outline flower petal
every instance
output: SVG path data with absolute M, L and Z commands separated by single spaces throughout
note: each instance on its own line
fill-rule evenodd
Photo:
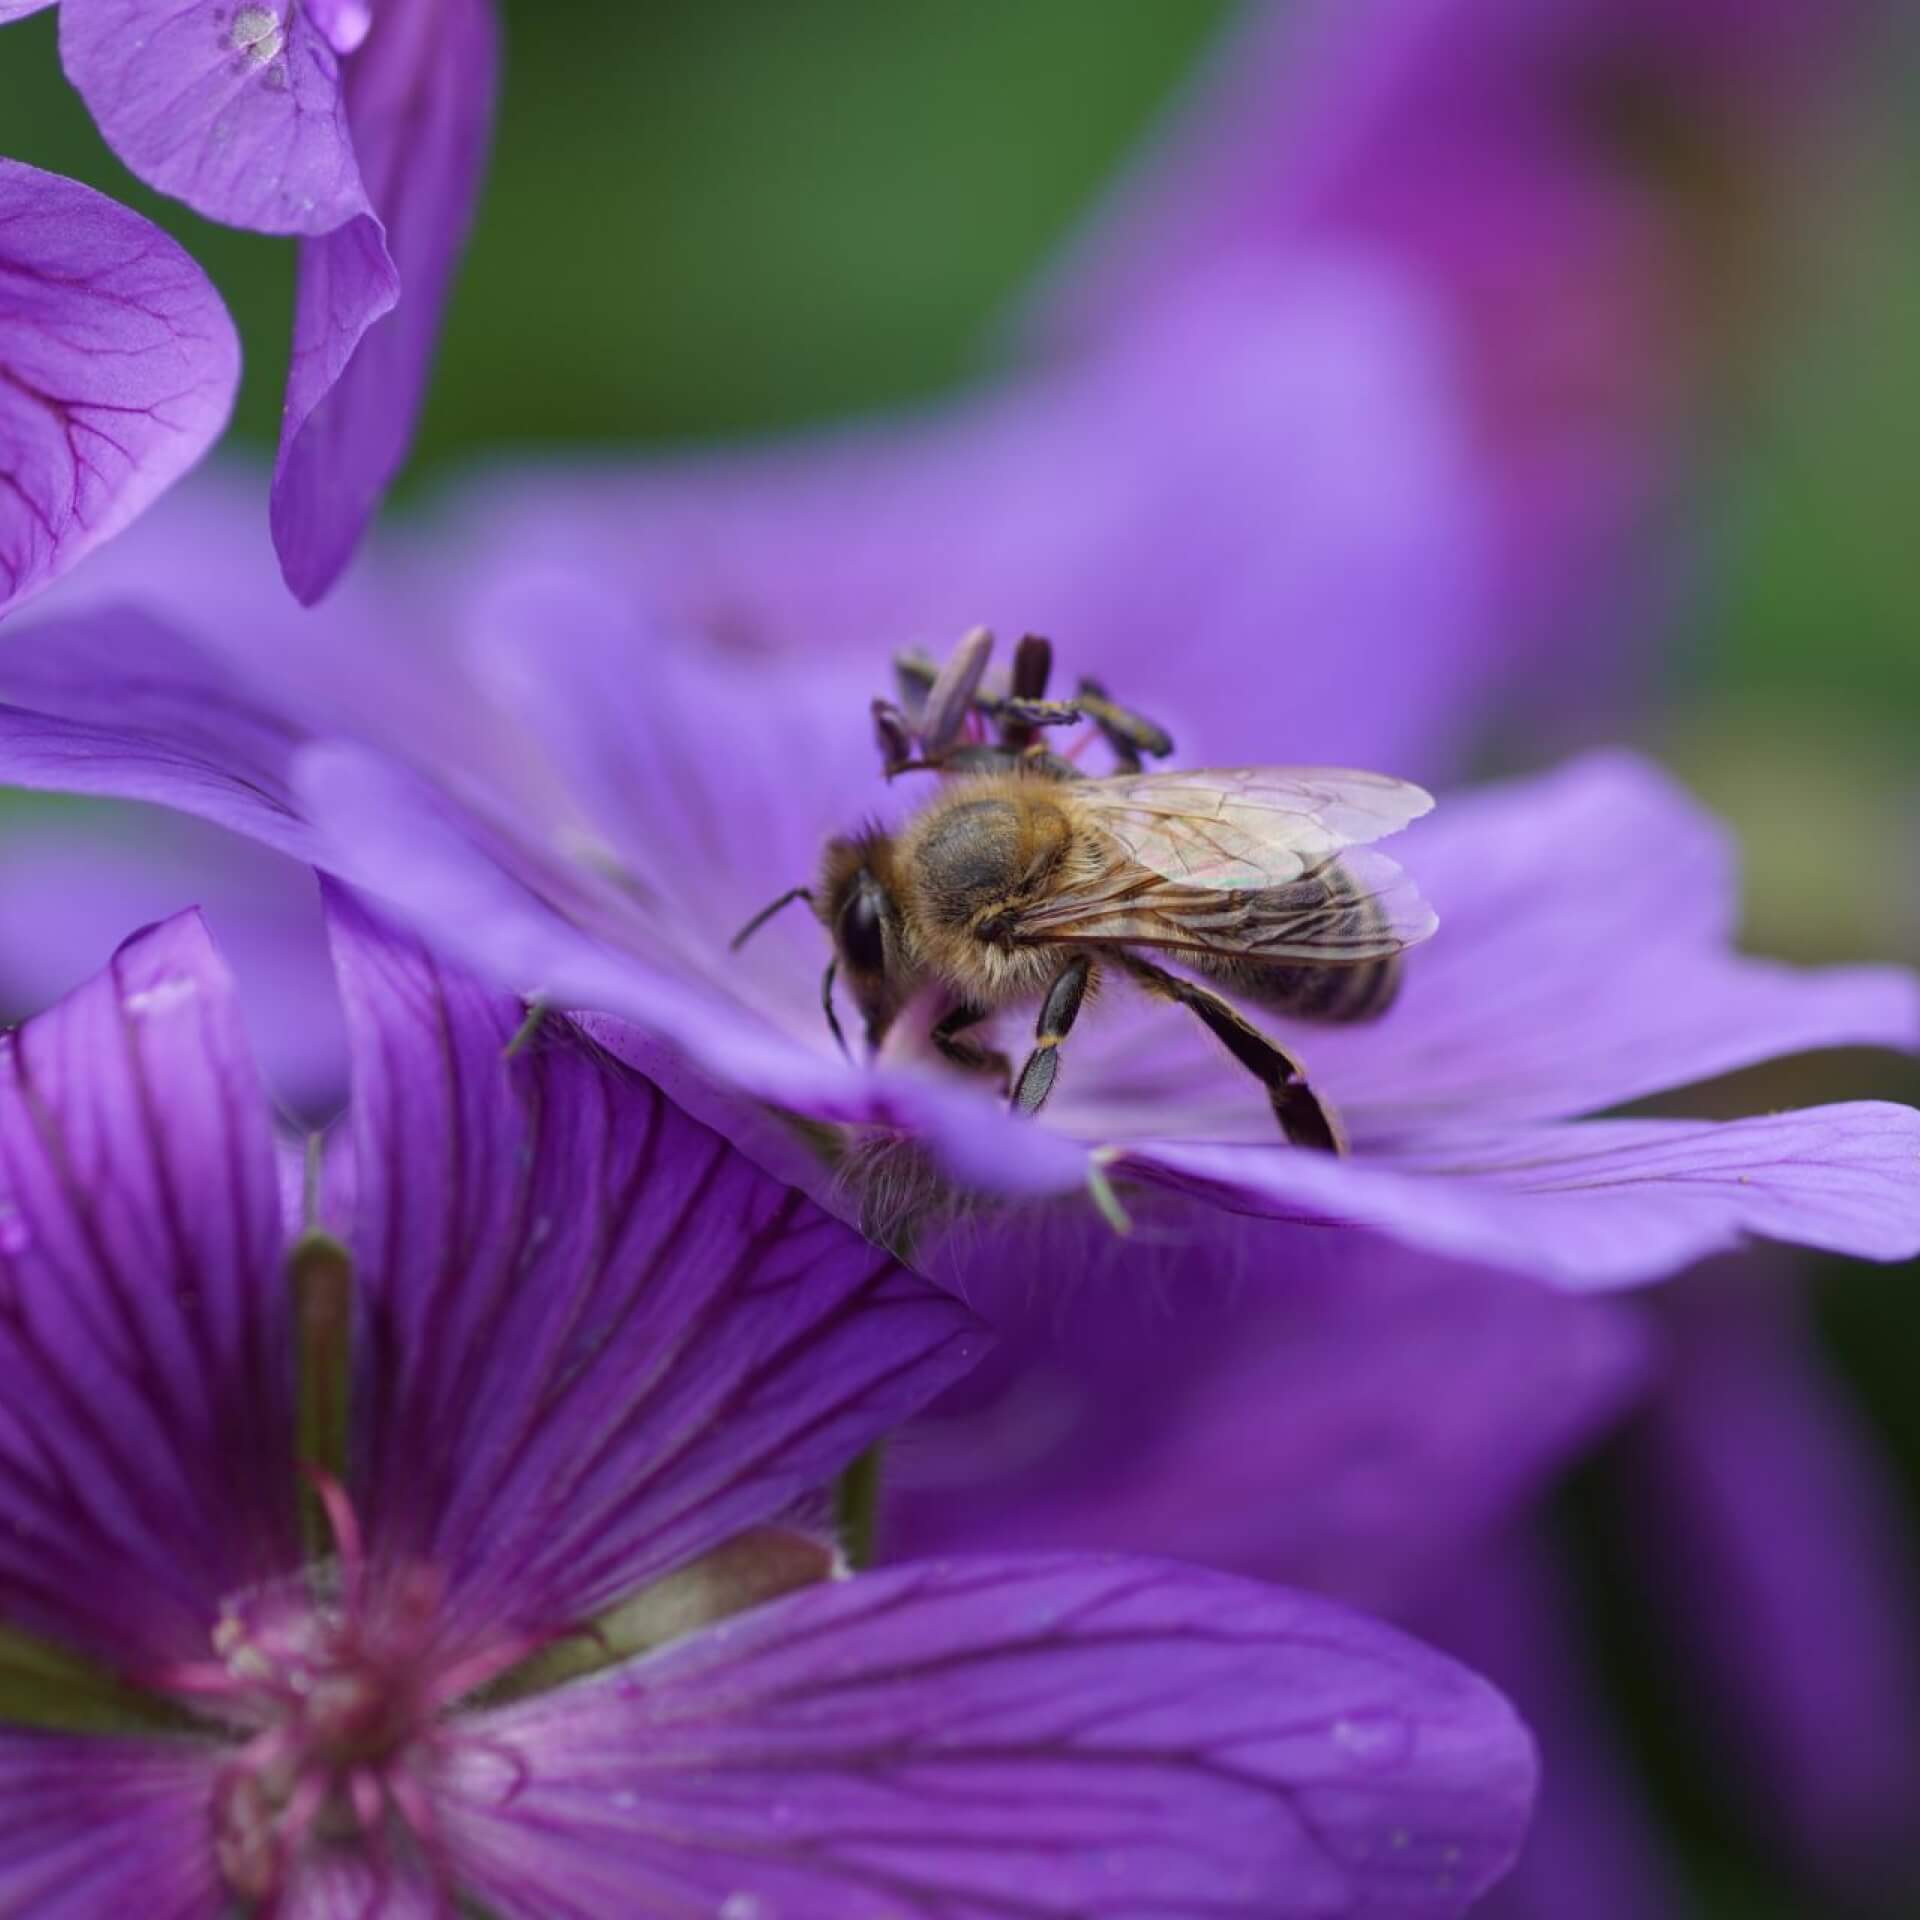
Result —
M 915 643 L 942 654 L 972 625 L 1056 636 L 1060 685 L 1092 674 L 1169 726 L 1188 765 L 1286 761 L 1378 765 L 1418 779 L 1448 771 L 1502 661 L 1484 623 L 1481 500 L 1458 395 L 1428 313 L 1393 277 L 1299 258 L 1260 273 L 1191 285 L 1120 347 L 979 393 L 945 413 L 758 450 L 562 476 L 528 471 L 483 489 L 471 547 L 483 574 L 559 573 L 586 580 L 764 677 L 766 706 L 831 658 L 857 667 L 865 688 L 849 718 L 865 729 L 867 697 L 886 691 L 889 649 Z M 1278 669 L 1287 677 L 1284 703 L 1247 697 Z M 1173 670 L 1168 635 L 1205 636 Z M 798 739 L 785 764 L 811 765 Z M 874 764 L 864 730 L 858 766 Z
M 672 926 L 623 924 L 607 933 L 593 923 L 603 910 L 575 873 L 543 859 L 407 769 L 361 748 L 329 742 L 304 749 L 295 760 L 295 782 L 326 848 L 328 868 L 381 897 L 400 915 L 492 979 L 508 982 L 554 1006 L 612 1011 L 637 1021 L 690 1056 L 721 1082 L 813 1119 L 894 1129 L 929 1141 L 960 1180 L 1009 1192 L 1071 1192 L 1085 1181 L 1086 1151 L 1076 1142 L 1015 1120 L 998 1104 L 942 1075 L 910 1071 L 851 1072 L 826 1039 L 804 1043 L 761 1005 L 745 1002 L 713 978 L 723 959 L 711 929 L 698 929 L 677 955 L 665 943 Z M 616 943 L 611 933 L 644 938 L 640 952 Z
M 1752 1237 L 1771 1238 L 1877 1260 L 1901 1260 L 1920 1252 L 1920 1111 L 1882 1102 L 1857 1102 L 1721 1123 L 1656 1120 L 1593 1121 L 1472 1133 L 1364 1161 L 1269 1147 L 1162 1142 L 1128 1155 L 1118 1166 L 1206 1194 L 1221 1204 L 1278 1217 L 1369 1226 L 1415 1246 L 1518 1270 L 1575 1290 L 1655 1279 Z
M 1729 1761 L 1719 1770 L 1767 1831 L 1838 1898 L 1894 1883 L 1888 1868 L 1912 1867 L 1920 1814 L 1920 1667 L 1911 1632 L 1920 1607 L 1913 1542 L 1894 1487 L 1855 1411 L 1819 1366 L 1812 1329 L 1784 1274 L 1757 1273 L 1748 1262 L 1692 1280 L 1663 1302 L 1677 1337 L 1672 1375 L 1631 1437 L 1628 1490 L 1645 1586 L 1676 1638 L 1681 1669 L 1705 1688 L 1707 1710 L 1727 1740 Z
M 66 72 L 114 152 L 141 180 L 222 224 L 277 234 L 326 233 L 366 209 L 333 49 L 298 0 L 187 0 L 158 13 L 148 0 L 63 0 L 60 13 L 61 58 Z
M 442 310 L 474 210 L 490 137 L 496 86 L 497 32 L 492 0 L 417 0 L 381 9 L 347 73 L 346 96 L 353 141 L 373 211 L 303 246 L 284 426 L 272 494 L 273 535 L 290 587 L 304 603 L 318 601 L 345 566 L 410 447 L 439 334 Z
M 27 17 L 54 3 L 54 0 L 0 0 L 0 25 L 8 24 Z
M 556 1017 L 509 1059 L 521 1006 L 444 968 L 334 888 L 329 902 L 353 1056 L 357 1192 L 353 1237 L 366 1331 L 354 1393 L 358 1480 L 370 1542 L 389 1555 L 425 1557 L 447 1571 L 450 1612 L 478 1628 L 564 1628 L 792 1505 L 959 1374 L 986 1345 L 968 1314 L 756 1167 Z
M 0 1729 L 0 1912 L 34 1920 L 96 1920 L 105 1913 L 138 1914 L 142 1920 L 203 1920 L 226 1902 L 211 1843 L 211 1799 L 220 1753 L 213 1746 L 181 1740 L 129 1740 L 46 1735 Z
M 1519 1278 L 1406 1253 L 1371 1235 L 1301 1229 L 1180 1203 L 1137 1207 L 1132 1236 L 1118 1241 L 1083 1203 L 1017 1210 L 998 1223 L 969 1223 L 925 1255 L 924 1270 L 953 1284 L 1001 1335 L 997 1353 L 889 1445 L 881 1545 L 886 1559 L 1046 1546 L 1159 1552 L 1302 1586 L 1367 1608 L 1400 1611 L 1545 1489 L 1552 1476 L 1617 1420 L 1646 1382 L 1649 1356 L 1641 1316 L 1619 1302 L 1566 1299 Z
M 364 41 L 372 25 L 374 14 L 370 0 L 300 0 L 307 14 L 320 29 L 335 52 L 343 56 L 355 52 Z
M 1552 1541 L 1536 1523 L 1463 1558 L 1439 1603 L 1422 1611 L 1418 1624 L 1438 1645 L 1481 1670 L 1511 1694 L 1540 1746 L 1543 1781 L 1536 1813 L 1513 1871 L 1476 1912 L 1476 1920 L 1671 1920 L 1689 1909 L 1677 1874 L 1665 1858 L 1603 1700 L 1596 1696 L 1589 1653 L 1577 1635 L 1578 1598 L 1554 1561 Z
M 285 1568 L 292 1558 L 291 1353 L 280 1270 L 279 1190 L 266 1102 L 247 1050 L 230 977 L 191 913 L 135 937 L 96 978 L 0 1045 L 0 1371 L 9 1383 L 0 1414 L 0 1615 L 25 1630 L 72 1644 L 124 1670 L 205 1656 L 221 1598 Z
M 344 1104 L 344 1041 L 313 871 L 232 834 L 158 808 L 75 802 L 45 812 L 17 804 L 0 813 L 0 864 L 8 924 L 0 945 L 0 1023 L 43 1009 L 90 974 L 130 927 L 150 923 L 197 904 L 233 968 L 251 1046 L 275 1099 L 308 1120 L 328 1116 Z
M 1920 1047 L 1920 985 L 1908 972 L 1879 968 L 1799 970 L 1735 954 L 1736 887 L 1733 852 L 1725 831 L 1658 769 L 1625 754 L 1595 754 L 1550 774 L 1451 797 L 1394 843 L 1395 857 L 1415 875 L 1440 916 L 1441 932 L 1409 959 L 1402 996 L 1378 1032 L 1323 1030 L 1300 1040 L 1313 1072 L 1345 1115 L 1359 1148 L 1469 1115 L 1476 1126 L 1588 1113 L 1794 1051 L 1851 1044 Z
M 238 338 L 219 295 L 194 262 L 157 227 L 87 186 L 0 158 L 0 615 L 20 604 L 124 526 L 200 459 L 226 426 L 239 378 Z
M 292 726 L 247 693 L 217 661 L 167 627 L 132 608 L 114 608 L 38 623 L 0 647 L 0 779 L 25 787 L 156 802 L 243 833 L 295 858 L 314 858 L 317 846 L 291 800 L 286 774 L 299 736 Z
M 1404 1917 L 1460 1914 L 1511 1859 L 1533 1794 L 1532 1745 L 1504 1702 L 1470 1674 L 1391 1631 L 1316 1599 L 1165 1562 L 1035 1556 L 918 1565 L 807 1590 L 595 1680 L 480 1719 L 486 1734 L 525 1753 L 531 1777 L 506 1803 L 454 1802 L 449 1835 L 470 1884 L 511 1920 L 565 1910 L 607 1920 L 641 1906 L 823 1920 L 871 1910 L 916 1917 L 1191 1915 Z

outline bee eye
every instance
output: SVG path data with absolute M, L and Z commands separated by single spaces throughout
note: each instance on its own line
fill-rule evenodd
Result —
M 848 966 L 855 971 L 878 973 L 884 971 L 886 962 L 882 915 L 876 891 L 863 885 L 851 894 L 839 916 L 837 939 L 840 950 Z

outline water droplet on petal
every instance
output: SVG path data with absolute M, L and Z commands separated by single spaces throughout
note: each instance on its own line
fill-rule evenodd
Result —
M 729 1894 L 719 1909 L 718 1920 L 772 1920 L 771 1911 L 760 1896 L 742 1891 Z
M 281 53 L 286 43 L 282 21 L 272 8 L 259 5 L 242 6 L 236 13 L 227 37 L 229 45 L 247 62 L 256 67 L 265 67 Z
M 1374 1768 L 1390 1766 L 1404 1759 L 1412 1745 L 1409 1725 L 1400 1717 L 1383 1714 L 1358 1714 L 1335 1719 L 1330 1730 L 1332 1741 L 1341 1752 L 1360 1766 Z

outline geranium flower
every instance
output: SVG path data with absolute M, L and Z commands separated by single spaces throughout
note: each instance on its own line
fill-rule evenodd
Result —
M 492 0 L 198 0 L 157 13 L 147 0 L 60 0 L 61 64 L 117 155 L 140 178 L 217 222 L 302 239 L 292 354 L 270 516 L 286 581 L 304 602 L 319 599 L 345 566 L 410 446 L 450 282 L 472 213 L 491 135 L 498 32 Z M 0 23 L 36 11 L 51 0 L 0 0 Z
M 824 839 L 905 798 L 880 780 L 867 730 L 872 677 L 829 664 L 676 645 L 577 583 L 537 581 L 489 608 L 477 672 L 457 687 L 441 655 L 442 708 L 480 716 L 423 741 L 410 761 L 368 743 L 407 726 L 391 706 L 324 739 L 183 640 L 119 614 L 57 622 L 15 639 L 0 667 L 0 773 L 23 784 L 119 794 L 179 806 L 370 887 L 500 980 L 558 1005 L 617 1013 L 688 1057 L 708 1079 L 807 1120 L 925 1144 L 963 1188 L 1030 1199 L 1114 1186 L 1185 1192 L 1235 1212 L 1369 1227 L 1412 1244 L 1585 1287 L 1653 1278 L 1755 1234 L 1890 1260 L 1920 1249 L 1920 1115 L 1882 1101 L 1722 1122 L 1582 1117 L 1785 1051 L 1840 1044 L 1914 1044 L 1918 1002 L 1906 974 L 1865 968 L 1805 974 L 1734 954 L 1732 861 L 1720 833 L 1650 768 L 1615 755 L 1449 801 L 1393 843 L 1439 913 L 1443 932 L 1411 958 L 1400 1003 L 1375 1026 L 1318 1030 L 1272 1023 L 1347 1130 L 1350 1158 L 1288 1148 L 1256 1083 L 1168 1009 L 1115 996 L 1065 1050 L 1058 1091 L 1036 1123 L 1013 1118 L 988 1091 L 916 1055 L 909 1022 L 873 1068 L 843 1059 L 822 1018 L 820 930 L 792 917 L 734 956 L 728 938 L 757 908 L 812 875 Z M 1187 683 L 1122 688 L 1206 764 L 1208 706 Z M 332 635 L 324 665 L 351 692 L 350 636 Z
M 1572 676 L 1590 679 L 1635 657 L 1630 636 L 1651 630 L 1677 556 L 1662 530 L 1713 440 L 1714 403 L 1805 271 L 1795 271 L 1795 216 L 1821 200 L 1803 192 L 1822 143 L 1850 111 L 1882 7 L 1869 0 L 1769 0 L 1730 9 L 1723 0 L 1355 0 L 1354 4 L 1241 10 L 1140 164 L 1113 192 L 1055 272 L 1032 316 L 1046 344 L 1082 351 L 1150 317 L 1172 288 L 1314 252 L 1394 270 L 1437 316 L 1472 425 L 1495 555 L 1492 592 L 1519 655 L 1540 668 L 1539 703 L 1565 719 Z
M 984 1339 L 964 1310 L 858 1240 L 558 1022 L 510 1053 L 520 1006 L 445 970 L 335 894 L 330 915 L 355 1056 L 351 1132 L 296 1206 L 324 1225 L 289 1243 L 279 1165 L 225 970 L 192 915 L 138 935 L 103 972 L 0 1049 L 0 1667 L 0 1905 L 57 1920 L 123 1905 L 159 1920 L 209 1920 L 239 1903 L 284 1916 L 445 1913 L 467 1899 L 505 1917 L 896 1913 L 1460 1914 L 1512 1855 L 1532 1786 L 1529 1742 L 1499 1699 L 1455 1666 L 1335 1606 L 1166 1562 L 1051 1554 L 943 1561 L 847 1579 L 804 1518 L 808 1494 L 973 1359 Z
M 224 304 L 197 265 L 151 223 L 88 187 L 13 160 L 0 159 L 0 617 L 22 604 L 132 520 L 200 459 L 227 423 L 239 377 L 239 347 Z
M 1698 1752 L 1710 1797 L 1752 1832 L 1756 1856 L 1817 1908 L 1884 1897 L 1912 1877 L 1920 1762 L 1910 1733 L 1920 1704 L 1920 1652 L 1912 1646 L 1916 1543 L 1871 1437 L 1825 1370 L 1778 1261 L 1743 1253 L 1645 1296 L 1572 1297 L 1470 1266 L 1405 1254 L 1374 1238 L 1202 1215 L 1192 1205 L 1160 1207 L 1092 1258 L 1067 1219 L 1027 1214 L 968 1224 L 916 1253 L 996 1325 L 996 1351 L 890 1442 L 878 1540 L 881 1558 L 1009 1550 L 1045 1540 L 1091 1550 L 1157 1550 L 1358 1603 L 1431 1639 L 1508 1689 L 1541 1742 L 1546 1782 L 1521 1858 L 1486 1910 L 1512 1920 L 1684 1911 L 1679 1870 L 1665 1860 L 1581 1626 L 1593 1563 L 1576 1588 L 1547 1511 L 1575 1471 L 1606 1504 L 1610 1549 L 1597 1578 L 1632 1597 L 1660 1683 L 1661 1723 Z

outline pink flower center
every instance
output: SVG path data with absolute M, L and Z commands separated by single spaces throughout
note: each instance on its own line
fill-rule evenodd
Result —
M 383 1570 L 366 1565 L 352 1508 L 336 1482 L 313 1475 L 333 1524 L 339 1558 L 226 1601 L 211 1637 L 215 1661 L 175 1670 L 161 1682 L 246 1736 L 221 1774 L 213 1798 L 214 1843 L 221 1873 L 236 1895 L 259 1902 L 283 1894 L 301 1858 L 314 1847 L 360 1847 L 382 1880 L 408 1849 L 438 1887 L 450 1886 L 435 1808 L 436 1789 L 455 1749 L 488 1744 L 463 1734 L 447 1709 L 526 1654 L 528 1643 L 510 1635 L 486 1650 L 450 1646 L 442 1630 L 444 1583 L 436 1570 L 416 1563 Z M 519 1774 L 519 1759 L 487 1747 Z

